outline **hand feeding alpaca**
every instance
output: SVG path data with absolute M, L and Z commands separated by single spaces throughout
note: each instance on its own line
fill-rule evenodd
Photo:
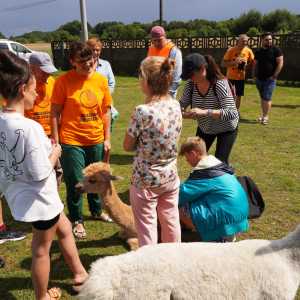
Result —
M 183 299 L 254 300 L 291 300 L 295 297 L 300 281 L 300 225 L 292 234 L 280 240 L 247 240 L 235 243 L 220 244 L 214 243 L 175 243 L 144 246 L 136 251 L 117 256 L 112 256 L 100 259 L 93 263 L 88 277 L 78 298 L 88 300 L 106 300 L 171 299 L 176 300 Z
M 113 184 L 112 180 L 122 180 L 122 177 L 114 176 L 111 173 L 111 169 L 107 164 L 100 162 L 89 165 L 83 171 L 84 179 L 75 186 L 75 191 L 80 194 L 89 193 L 97 193 L 105 210 L 115 223 L 122 228 L 119 233 L 119 237 L 126 240 L 132 250 L 134 251 L 138 249 L 138 245 L 137 234 L 134 222 L 134 219 L 131 207 L 123 203 L 118 196 Z

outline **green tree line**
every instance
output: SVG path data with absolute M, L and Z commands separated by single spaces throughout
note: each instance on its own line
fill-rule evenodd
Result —
M 265 31 L 269 31 L 273 33 L 282 34 L 290 32 L 294 32 L 300 30 L 300 15 L 296 15 L 285 9 L 278 9 L 267 14 L 262 14 L 259 10 L 252 9 L 246 13 L 243 13 L 237 18 L 219 22 L 200 19 L 191 20 L 187 22 L 179 21 L 173 21 L 169 22 L 163 21 L 163 26 L 169 38 L 175 37 L 198 36 L 218 36 L 237 35 L 244 33 L 251 35 L 259 34 Z M 99 23 L 93 27 L 88 22 L 88 38 L 97 37 L 104 39 L 109 38 L 118 38 L 122 39 L 131 38 L 139 38 L 150 37 L 150 31 L 153 26 L 159 25 L 159 19 L 150 23 L 145 23 L 135 22 L 125 25 L 124 23 L 115 21 Z M 60 40 L 73 40 L 80 39 L 82 35 L 80 22 L 76 20 L 61 26 L 58 29 L 51 32 L 34 31 L 15 37 L 11 36 L 10 39 L 23 43 L 34 43 L 38 41 L 50 42 Z M 0 32 L 0 38 L 5 38 L 5 36 Z

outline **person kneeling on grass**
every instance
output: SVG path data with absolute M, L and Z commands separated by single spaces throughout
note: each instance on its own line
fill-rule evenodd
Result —
M 249 208 L 246 194 L 242 187 L 233 174 L 234 169 L 211 155 L 207 156 L 205 142 L 199 137 L 190 137 L 182 144 L 179 155 L 186 157 L 186 160 L 194 169 L 187 181 L 181 183 L 179 193 L 179 210 L 181 222 L 198 232 L 204 242 L 219 242 L 223 243 L 236 241 L 234 233 L 245 231 L 249 226 L 247 220 Z
M 32 259 L 31 274 L 36 300 L 60 299 L 61 293 L 60 288 L 53 288 L 47 291 L 50 269 L 50 261 L 49 252 L 55 234 L 57 235 L 59 246 L 66 261 L 74 274 L 74 281 L 73 290 L 78 291 L 88 275 L 80 261 L 72 233 L 71 225 L 63 211 L 63 205 L 60 200 L 57 189 L 56 175 L 53 169 L 57 160 L 61 155 L 61 147 L 58 143 L 51 145 L 51 141 L 47 137 L 42 126 L 36 122 L 24 117 L 24 109 L 31 109 L 37 96 L 36 87 L 36 80 L 31 71 L 28 63 L 8 50 L 0 50 L 0 92 L 7 101 L 7 105 L 0 112 L 0 144 L 3 152 L 0 171 L 0 185 L 4 193 L 13 217 L 18 221 L 31 222 L 33 235 L 31 247 L 32 251 Z

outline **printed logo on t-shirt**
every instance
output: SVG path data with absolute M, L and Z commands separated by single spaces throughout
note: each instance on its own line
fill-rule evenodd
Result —
M 243 53 L 235 53 L 235 56 L 238 57 L 244 57 L 247 56 Z
M 88 90 L 85 90 L 81 93 L 79 98 L 81 103 L 84 107 L 89 109 L 93 108 L 97 106 L 99 101 L 96 94 L 92 91 L 87 89 Z
M 24 131 L 20 129 L 18 129 L 14 132 L 18 135 L 16 138 L 16 142 L 12 149 L 9 149 L 6 144 L 6 136 L 4 132 L 3 131 L 0 135 L 0 167 L 4 167 L 4 173 L 7 180 L 15 181 L 15 176 L 22 175 L 23 171 L 22 170 L 18 170 L 18 164 L 21 164 L 24 160 L 25 156 L 25 152 L 23 158 L 18 162 L 16 156 L 15 158 L 14 154 L 17 148 L 18 143 L 22 133 L 22 137 L 24 137 Z
M 50 102 L 50 96 L 43 91 L 44 90 L 40 90 L 36 92 L 39 94 L 40 98 L 41 99 L 36 99 L 35 102 L 36 105 L 41 108 L 47 108 L 45 107 L 49 106 Z

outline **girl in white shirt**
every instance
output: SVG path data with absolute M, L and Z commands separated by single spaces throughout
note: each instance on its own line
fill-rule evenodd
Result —
M 19 221 L 31 222 L 33 235 L 32 244 L 32 264 L 31 273 L 36 299 L 42 300 L 59 299 L 61 294 L 59 288 L 53 288 L 47 291 L 50 269 L 50 262 L 49 251 L 55 234 L 57 234 L 60 248 L 67 262 L 74 274 L 74 283 L 73 290 L 78 290 L 88 275 L 80 261 L 72 233 L 71 225 L 63 211 L 63 206 L 60 200 L 57 190 L 54 167 L 57 160 L 61 155 L 61 147 L 57 144 L 52 145 L 40 124 L 24 117 L 24 109 L 32 109 L 36 95 L 36 81 L 26 61 L 21 59 L 11 52 L 6 50 L 0 50 L 0 92 L 7 101 L 7 106 L 2 108 L 0 115 L 0 185 L 4 192 L 13 217 Z

